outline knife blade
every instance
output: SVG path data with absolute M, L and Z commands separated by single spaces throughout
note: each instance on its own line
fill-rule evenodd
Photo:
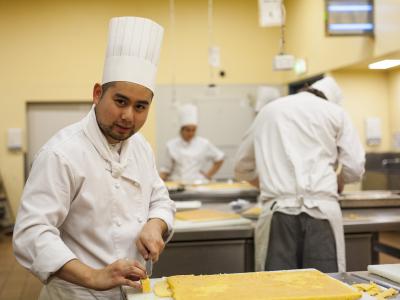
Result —
M 146 271 L 147 276 L 150 277 L 151 277 L 152 274 L 153 264 L 152 260 L 150 258 L 146 261 L 145 265 Z
M 121 300 L 127 300 L 127 295 L 126 297 L 125 291 L 122 286 L 120 286 Z

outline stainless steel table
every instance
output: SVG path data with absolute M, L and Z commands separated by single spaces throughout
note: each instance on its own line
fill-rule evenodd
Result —
M 254 270 L 254 220 L 253 224 L 241 226 L 235 226 L 177 231 L 161 256 L 159 263 L 155 264 L 154 271 L 154 276 L 166 276 L 178 274 L 204 274 L 223 273 L 246 272 Z M 343 209 L 346 250 L 347 270 L 352 271 L 365 270 L 369 264 L 377 263 L 373 248 L 379 232 L 386 231 L 400 231 L 400 208 L 386 208 L 358 209 Z M 202 207 L 226 211 L 231 211 L 227 202 L 215 203 L 205 202 Z

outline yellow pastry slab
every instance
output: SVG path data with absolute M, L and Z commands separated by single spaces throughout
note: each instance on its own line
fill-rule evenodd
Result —
M 234 274 L 206 275 L 201 276 L 185 275 L 168 277 L 167 281 L 172 291 L 174 300 L 204 300 L 208 299 L 229 300 L 314 300 L 351 300 L 361 298 L 362 294 L 356 291 L 337 280 L 316 270 L 297 270 L 293 271 L 263 272 Z
M 240 215 L 233 213 L 217 211 L 218 210 L 202 209 L 198 209 L 194 210 L 190 210 L 179 212 L 177 212 L 175 217 L 179 220 L 190 221 L 210 221 L 219 220 L 236 219 L 240 218 Z

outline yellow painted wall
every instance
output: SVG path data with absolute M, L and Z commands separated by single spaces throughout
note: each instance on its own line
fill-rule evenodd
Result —
M 382 152 L 391 150 L 390 108 L 389 101 L 388 76 L 386 72 L 382 72 L 369 70 L 363 71 L 336 71 L 331 73 L 343 90 L 344 99 L 343 104 L 344 109 L 348 112 L 354 125 L 357 129 L 362 142 L 367 152 Z M 382 141 L 380 145 L 374 146 L 369 146 L 366 144 L 365 131 L 365 117 L 379 117 L 381 121 Z
M 400 48 L 400 17 L 400 0 L 382 0 L 374 1 L 375 12 L 374 16 L 375 28 L 375 37 L 343 36 L 327 36 L 325 32 L 324 21 L 325 16 L 324 11 L 325 5 L 325 1 L 321 0 L 284 0 L 287 12 L 286 37 L 286 52 L 295 55 L 295 57 L 306 59 L 308 66 L 308 71 L 302 78 L 331 70 L 342 68 L 369 58 L 376 57 L 396 51 Z M 292 71 L 286 75 L 286 81 L 291 81 L 299 79 Z
M 158 83 L 171 84 L 174 77 L 177 84 L 206 84 L 210 82 L 210 72 L 207 62 L 207 50 L 209 43 L 206 0 L 175 0 L 175 26 L 173 31 L 170 25 L 169 0 L 61 1 L 40 0 L 36 1 L 0 1 L 0 35 L 1 39 L 0 58 L 1 105 L 0 118 L 0 168 L 13 210 L 16 213 L 24 182 L 23 175 L 23 152 L 10 153 L 5 147 L 7 127 L 26 128 L 25 106 L 27 101 L 69 101 L 90 100 L 93 83 L 101 79 L 102 68 L 105 51 L 108 22 L 111 17 L 121 15 L 133 15 L 152 18 L 165 27 L 165 40 L 161 54 L 158 78 Z M 262 83 L 277 84 L 289 81 L 289 73 L 272 71 L 272 58 L 278 52 L 280 28 L 259 28 L 258 23 L 257 1 L 239 0 L 214 0 L 213 42 L 221 48 L 221 67 L 228 75 L 224 78 L 215 78 L 217 84 L 255 84 Z M 287 35 L 288 50 L 301 57 L 306 56 L 310 64 L 310 73 L 327 71 L 363 58 L 369 54 L 372 43 L 368 38 L 343 38 L 328 41 L 322 34 L 323 22 L 322 9 L 324 0 L 285 0 L 288 12 Z M 155 133 L 156 117 L 152 113 L 143 132 L 152 145 L 156 146 Z M 391 49 L 397 45 L 393 40 L 387 47 Z M 380 52 L 386 52 L 386 47 L 383 43 Z M 397 26 L 391 34 L 399 34 Z M 383 9 L 381 19 L 387 13 Z M 379 0 L 379 4 L 390 0 Z
M 369 37 L 332 37 L 326 36 L 324 18 L 325 2 L 321 0 L 316 1 L 314 0 L 286 0 L 285 4 L 287 7 L 287 28 L 286 32 L 287 40 L 287 52 L 296 56 L 296 57 L 306 59 L 308 64 L 308 74 L 315 74 L 342 67 L 369 57 L 372 53 L 373 47 L 373 39 Z M 288 77 L 291 81 L 296 78 L 292 72 Z
M 399 19 L 400 11 L 400 0 L 374 0 L 375 10 L 375 37 L 374 52 L 374 56 L 380 56 L 388 53 L 397 51 L 399 48 L 399 39 L 400 17 Z
M 173 32 L 170 25 L 169 4 L 168 0 L 58 1 L 42 0 L 36 1 L 20 0 L 22 1 L 0 2 L 0 35 L 2 39 L 0 53 L 1 110 L 0 115 L 0 168 L 13 211 L 16 212 L 24 183 L 23 174 L 23 152 L 9 152 L 5 146 L 7 128 L 14 127 L 26 129 L 26 101 L 68 101 L 91 100 L 92 85 L 101 79 L 109 19 L 114 16 L 123 15 L 133 15 L 152 18 L 165 27 L 165 38 L 160 60 L 158 83 L 170 84 L 174 75 L 177 83 L 209 84 L 210 78 L 207 57 L 209 41 L 207 21 L 208 1 L 191 1 L 179 0 L 175 1 L 175 26 Z M 282 80 L 281 75 L 273 76 L 271 58 L 277 51 L 279 30 L 275 28 L 258 28 L 257 1 L 235 0 L 215 0 L 213 39 L 216 45 L 221 47 L 221 68 L 226 71 L 226 78 L 216 79 L 216 83 L 277 83 Z M 152 145 L 156 147 L 154 114 L 150 114 L 149 119 L 143 132 Z
M 395 71 L 388 72 L 389 96 L 390 117 L 391 127 L 391 131 L 392 137 L 395 132 L 400 132 L 400 69 L 393 70 Z M 392 149 L 398 151 L 400 150 L 400 149 Z

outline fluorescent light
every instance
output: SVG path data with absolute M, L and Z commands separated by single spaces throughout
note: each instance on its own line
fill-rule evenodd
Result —
M 359 30 L 372 30 L 373 28 L 373 24 L 371 23 L 357 23 L 353 24 L 330 24 L 329 27 L 330 30 L 339 31 Z
M 371 69 L 386 69 L 394 67 L 400 65 L 400 60 L 395 59 L 397 60 L 391 59 L 393 60 L 384 60 L 373 63 L 368 65 L 368 68 Z
M 329 5 L 328 10 L 331 12 L 346 12 L 365 11 L 372 11 L 372 5 Z

